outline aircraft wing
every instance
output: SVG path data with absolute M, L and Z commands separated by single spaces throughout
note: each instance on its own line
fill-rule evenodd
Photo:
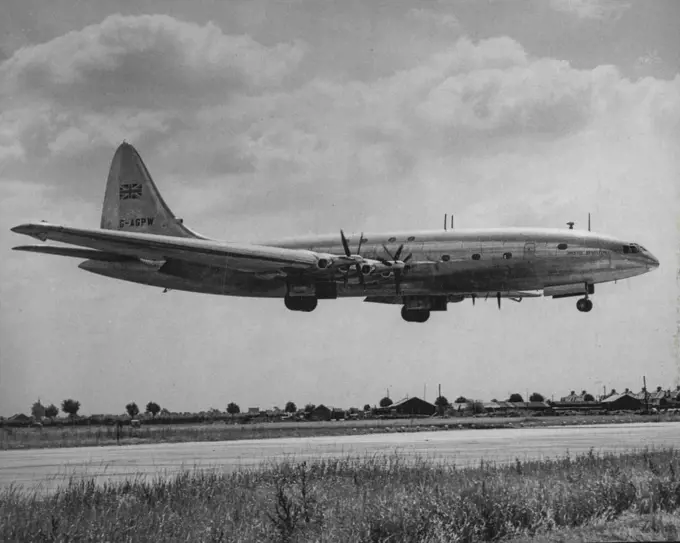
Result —
M 347 265 L 344 256 L 322 254 L 302 249 L 288 249 L 261 245 L 229 243 L 203 239 L 170 237 L 154 234 L 108 230 L 75 228 L 46 223 L 28 223 L 12 228 L 14 232 L 27 235 L 43 241 L 50 240 L 92 249 L 109 255 L 154 260 L 174 259 L 249 272 L 273 271 L 290 269 L 305 270 L 320 272 L 335 265 Z M 63 248 L 44 248 L 41 252 L 39 247 L 23 246 L 14 249 L 87 258 L 92 258 L 90 252 Z M 109 259 L 102 255 L 99 259 Z

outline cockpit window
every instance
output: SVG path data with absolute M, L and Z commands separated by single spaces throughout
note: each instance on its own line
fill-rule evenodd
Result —
M 633 244 L 623 245 L 622 249 L 624 254 L 628 254 L 631 253 L 635 254 L 640 253 L 642 249 L 639 245 L 632 243 Z

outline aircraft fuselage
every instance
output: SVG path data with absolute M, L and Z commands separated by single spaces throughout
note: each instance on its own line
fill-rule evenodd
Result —
M 486 229 L 458 231 L 364 234 L 360 254 L 367 259 L 390 258 L 385 249 L 393 253 L 403 244 L 403 255 L 412 254 L 408 267 L 404 274 L 401 289 L 403 295 L 452 296 L 515 291 L 539 291 L 551 286 L 574 284 L 593 284 L 623 279 L 646 273 L 658 266 L 658 261 L 643 247 L 613 238 L 585 231 L 552 229 Z M 106 276 L 176 290 L 249 297 L 285 297 L 291 280 L 265 273 L 256 275 L 202 265 L 180 264 L 164 267 L 162 263 L 137 261 L 107 262 L 88 261 L 80 265 L 83 269 Z M 338 296 L 395 295 L 393 274 L 376 272 L 366 276 L 364 286 L 356 276 L 319 278 L 315 283 L 335 282 Z M 294 249 L 306 249 L 320 253 L 343 254 L 343 247 L 338 235 L 319 236 L 266 242 L 262 245 Z M 315 287 L 305 280 L 296 295 L 312 295 Z M 347 238 L 353 254 L 358 248 L 359 236 Z M 633 253 L 631 247 L 640 248 Z

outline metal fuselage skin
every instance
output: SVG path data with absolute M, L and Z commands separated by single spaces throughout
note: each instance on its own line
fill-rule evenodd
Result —
M 389 258 L 383 245 L 393 253 L 403 244 L 403 255 L 413 254 L 402 280 L 401 290 L 403 295 L 420 296 L 449 296 L 522 291 L 540 291 L 548 287 L 575 284 L 593 284 L 625 279 L 645 273 L 658 267 L 659 262 L 648 250 L 631 242 L 580 230 L 507 228 L 493 229 L 364 234 L 360 254 L 368 259 Z M 89 260 L 79 266 L 85 270 L 109 277 L 176 290 L 249 297 L 284 297 L 287 292 L 287 279 L 279 274 L 256 274 L 200 265 L 181 264 L 173 268 L 163 267 L 163 262 L 134 261 L 122 262 L 101 262 Z M 361 284 L 356 274 L 345 281 L 332 275 L 318 279 L 337 283 L 337 297 L 377 295 L 384 296 L 394 295 L 394 278 L 389 274 L 374 273 L 365 277 L 365 285 Z M 262 245 L 313 251 L 338 255 L 344 254 L 340 238 L 336 234 L 313 237 L 263 242 Z M 359 243 L 359 235 L 348 238 L 351 253 L 356 253 Z M 635 245 L 635 252 L 625 250 Z

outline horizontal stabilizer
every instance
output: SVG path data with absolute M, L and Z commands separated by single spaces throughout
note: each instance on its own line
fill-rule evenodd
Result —
M 112 262 L 135 260 L 135 258 L 124 255 L 90 249 L 32 245 L 14 247 L 12 250 L 47 254 L 71 257 L 93 260 Z

